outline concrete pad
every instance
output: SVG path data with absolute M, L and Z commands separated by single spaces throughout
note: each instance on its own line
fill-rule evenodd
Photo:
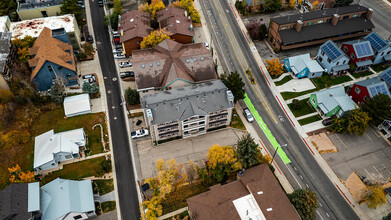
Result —
M 318 151 L 320 153 L 330 153 L 337 152 L 338 150 L 325 133 L 319 133 L 321 134 L 314 135 L 309 137 L 312 143 Z
M 282 85 L 277 87 L 277 89 L 280 93 L 283 92 L 301 92 L 317 88 L 315 86 L 310 79 L 306 78 L 299 79 L 295 78 Z
M 198 136 L 185 139 L 181 139 L 154 146 L 151 140 L 140 141 L 136 143 L 140 160 L 140 164 L 142 176 L 142 179 L 146 179 L 154 176 L 155 170 L 155 161 L 158 159 L 162 159 L 167 160 L 173 158 L 179 163 L 177 164 L 186 163 L 190 160 L 197 162 L 199 166 L 203 166 L 204 161 L 206 161 L 207 152 L 209 148 L 216 144 L 223 146 L 231 146 L 237 143 L 237 140 L 247 132 L 231 128 L 226 128 L 220 130 L 209 132 L 203 135 Z
M 317 130 L 318 130 L 326 127 L 322 124 L 322 120 L 320 120 L 318 121 L 304 125 L 302 127 L 305 132 L 306 133 L 307 133 Z

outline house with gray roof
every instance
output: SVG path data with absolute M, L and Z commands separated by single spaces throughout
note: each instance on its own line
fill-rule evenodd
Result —
M 379 64 L 385 62 L 390 62 L 391 60 L 391 43 L 387 40 L 381 37 L 378 33 L 374 32 L 373 32 L 363 38 L 367 40 L 370 42 L 370 43 L 374 52 L 373 63 L 375 64 Z
M 379 74 L 379 77 L 384 81 L 385 81 L 389 89 L 390 87 L 391 89 L 391 67 L 388 68 Z
M 284 68 L 288 71 L 290 71 L 294 73 L 297 78 L 302 78 L 304 77 L 313 78 L 322 76 L 324 69 L 319 64 L 316 60 L 312 60 L 309 53 L 305 54 L 290 57 L 284 60 Z
M 389 96 L 391 99 L 391 96 L 387 86 L 386 82 L 382 81 L 380 77 L 375 77 L 370 79 L 361 81 L 354 83 L 352 87 L 349 92 L 349 94 L 355 102 L 359 104 L 363 102 L 368 98 L 371 98 L 379 94 L 383 94 Z
M 340 117 L 350 110 L 354 110 L 357 106 L 351 98 L 346 94 L 343 86 L 336 87 L 327 89 L 311 94 L 309 100 L 312 106 L 319 111 L 322 117 L 328 117 L 335 116 Z
M 32 214 L 28 212 L 28 204 L 27 200 L 28 192 L 28 183 L 13 183 L 0 192 L 0 220 L 23 219 L 30 219 L 32 216 Z
M 328 40 L 328 41 L 321 45 L 318 51 L 318 53 L 316 59 L 319 63 L 324 69 L 324 71 L 333 76 L 335 76 L 346 73 L 346 71 L 350 68 L 348 62 L 349 64 L 349 58 L 332 40 Z
M 141 98 L 141 104 L 143 108 L 146 122 L 151 132 L 153 139 L 157 141 L 180 137 L 186 138 L 187 137 L 203 134 L 211 129 L 229 125 L 231 121 L 232 110 L 234 105 L 232 92 L 225 86 L 221 80 L 215 80 L 174 89 L 147 95 Z

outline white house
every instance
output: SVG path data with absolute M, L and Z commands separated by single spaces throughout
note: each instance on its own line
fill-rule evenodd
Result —
M 65 98 L 63 103 L 64 107 L 65 116 L 67 117 L 71 117 L 75 116 L 80 115 L 91 113 L 91 109 L 90 100 L 89 94 L 83 94 L 79 95 L 71 96 Z
M 59 133 L 54 133 L 54 130 L 51 130 L 36 137 L 35 138 L 34 161 L 34 171 L 46 170 L 51 169 L 57 167 L 60 162 L 68 160 L 78 157 L 79 153 L 79 148 L 86 146 L 86 138 L 83 127 L 81 128 Z
M 49 183 L 39 188 L 39 183 L 29 183 L 28 188 L 28 211 L 34 213 L 39 213 L 42 220 L 73 220 L 77 219 L 81 220 L 96 216 L 92 186 L 91 180 L 76 181 L 57 178 Z

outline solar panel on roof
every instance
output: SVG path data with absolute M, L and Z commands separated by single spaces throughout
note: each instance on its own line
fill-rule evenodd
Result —
M 372 54 L 372 52 L 369 44 L 367 43 L 369 42 L 361 42 L 363 43 L 359 43 L 355 45 L 354 46 L 356 50 L 358 57 L 370 56 L 368 55 Z
M 386 89 L 384 85 L 380 85 L 370 88 L 372 95 L 373 96 L 375 96 L 379 94 L 387 94 L 387 93 Z
M 377 34 L 371 34 L 367 36 L 367 40 L 369 40 L 372 46 L 378 51 L 382 49 L 383 47 L 387 45 L 386 41 L 378 36 Z
M 327 42 L 322 48 L 326 54 L 327 54 L 329 58 L 333 60 L 341 55 L 341 54 L 338 48 L 330 42 Z

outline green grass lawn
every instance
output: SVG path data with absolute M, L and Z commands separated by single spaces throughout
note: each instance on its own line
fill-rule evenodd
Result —
M 372 71 L 368 70 L 368 71 L 361 72 L 352 74 L 353 77 L 357 79 L 363 77 L 368 76 L 374 74 Z
M 384 66 L 381 64 L 375 64 L 377 65 L 372 65 L 371 67 L 374 71 L 378 73 L 383 71 L 389 67 L 390 66 Z
M 102 202 L 101 204 L 101 208 L 103 212 L 104 213 L 112 211 L 116 209 L 116 202 L 114 201 L 105 201 L 107 202 Z
M 93 181 L 94 189 L 94 194 L 104 195 L 114 190 L 114 184 L 112 179 L 108 179 L 110 180 L 95 180 Z
M 282 96 L 284 100 L 287 100 L 295 98 L 303 95 L 317 91 L 319 89 L 313 89 L 309 90 L 301 92 L 281 92 L 281 96 Z
M 276 86 L 279 86 L 284 84 L 292 79 L 292 77 L 290 76 L 285 76 L 282 80 L 275 82 L 274 82 Z
M 336 77 L 331 77 L 331 76 L 327 74 L 324 74 L 320 77 L 311 79 L 317 88 L 317 90 L 319 90 L 330 87 L 334 85 L 335 85 L 347 82 L 352 80 L 348 75 L 344 75 Z
M 230 126 L 237 129 L 246 130 L 246 129 L 240 117 L 236 111 L 237 110 L 233 109 L 232 116 L 232 118 Z
M 169 194 L 167 196 L 163 201 L 161 205 L 162 205 L 163 209 L 163 215 L 174 211 L 187 206 L 187 204 L 186 199 L 198 194 L 208 191 L 209 187 L 208 186 L 201 183 L 193 183 L 193 185 L 185 185 L 177 188 L 176 191 L 172 192 Z
M 86 177 L 95 176 L 101 176 L 105 173 L 102 169 L 101 163 L 106 160 L 104 156 L 101 157 L 94 158 L 92 159 L 88 159 L 80 162 L 64 165 L 63 169 L 53 172 L 43 177 L 41 182 L 43 185 L 59 177 L 65 179 L 79 180 Z
M 309 117 L 301 119 L 302 120 L 298 120 L 298 121 L 300 125 L 304 125 L 314 122 L 321 120 L 321 117 L 319 115 L 316 115 Z
M 296 110 L 291 106 L 294 104 L 288 104 L 288 106 L 294 115 L 295 117 L 299 117 L 305 115 L 315 112 L 315 110 L 308 102 L 309 99 L 302 99 L 304 100 L 299 100 L 302 106 L 301 109 Z
M 88 138 L 88 142 L 87 147 L 90 151 L 90 154 L 97 154 L 103 152 L 103 146 L 101 142 L 101 133 L 99 125 L 93 131 L 92 128 L 95 124 L 102 124 L 104 130 L 104 134 L 107 134 L 107 127 L 105 121 L 105 113 L 98 113 L 82 115 L 68 118 L 64 118 L 64 111 L 62 107 L 57 109 L 47 112 L 41 115 L 35 119 L 32 125 L 31 132 L 32 136 L 34 137 L 48 131 L 52 129 L 56 132 L 61 132 L 79 128 L 84 128 L 85 133 Z

